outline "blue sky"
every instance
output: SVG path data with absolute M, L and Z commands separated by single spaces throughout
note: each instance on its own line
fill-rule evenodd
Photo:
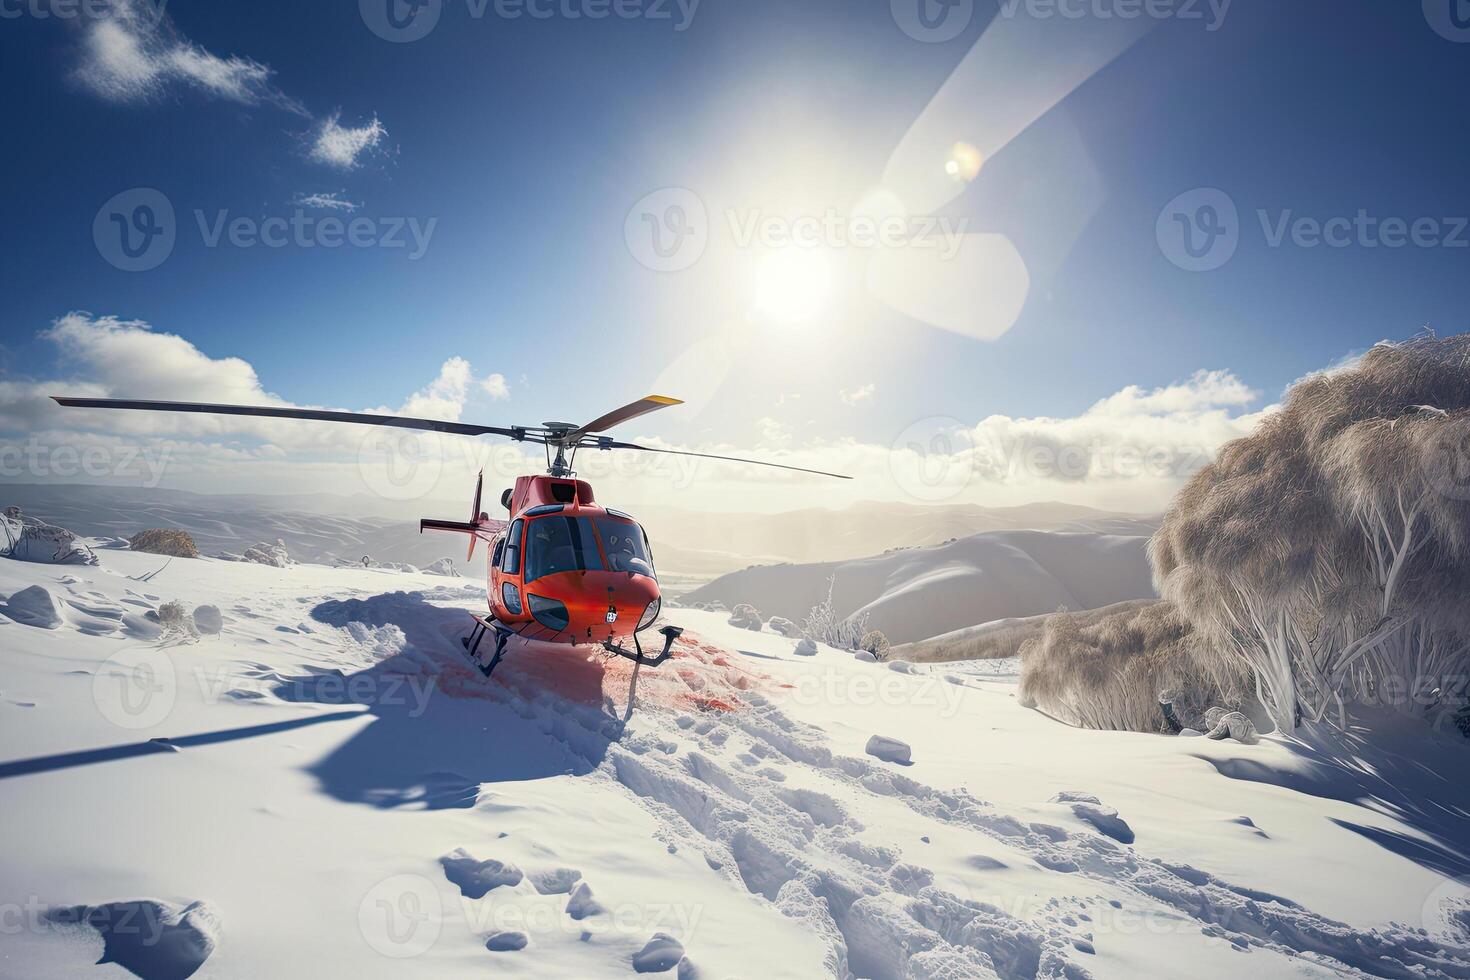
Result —
M 640 431 L 678 443 L 787 448 L 848 438 L 887 447 L 918 419 L 1072 418 L 1128 386 L 1164 390 L 1204 370 L 1228 371 L 1261 397 L 1227 406 L 1234 415 L 1264 407 L 1292 380 L 1386 337 L 1462 331 L 1470 288 L 1470 231 L 1452 219 L 1470 213 L 1464 178 L 1470 159 L 1470 43 L 1415 3 L 1238 0 L 1163 19 L 993 154 L 935 213 L 974 232 L 1005 236 L 1027 269 L 1021 311 L 986 340 L 875 295 L 851 246 L 824 267 L 767 272 L 727 239 L 745 216 L 843 215 L 879 184 L 910 128 L 985 33 L 1021 29 L 1030 37 L 1079 29 L 1130 0 L 1077 0 L 1078 21 L 1038 2 L 979 0 L 957 37 L 933 44 L 900 29 L 902 3 L 725 1 L 658 5 L 663 16 L 568 18 L 590 0 L 561 0 L 550 18 L 505 18 L 466 0 L 443 0 L 436 26 L 422 40 L 393 44 L 372 33 L 358 4 L 169 2 L 156 43 L 217 60 L 168 68 L 135 92 L 98 89 L 88 22 L 34 16 L 40 0 L 0 0 L 0 73 L 6 79 L 0 327 L 7 381 L 87 379 L 87 367 L 42 331 L 70 310 L 145 322 L 213 357 L 248 361 L 265 391 L 297 403 L 363 408 L 401 405 L 455 356 L 469 360 L 476 378 L 502 374 L 508 399 L 473 385 L 462 412 L 487 423 L 585 417 L 661 386 L 693 403 Z M 402 223 L 410 248 L 208 247 L 197 216 L 369 219 L 377 237 Z M 624 236 L 630 208 L 666 187 L 690 189 L 708 209 L 711 245 L 692 268 L 660 272 L 643 265 Z M 138 273 L 114 268 L 93 239 L 99 208 L 130 188 L 156 188 L 176 210 L 176 244 L 160 266 Z M 1192 273 L 1171 262 L 1157 226 L 1168 202 L 1195 188 L 1219 188 L 1238 210 L 1238 248 L 1220 268 Z M 1346 247 L 1270 244 L 1267 225 L 1300 218 L 1424 219 L 1423 246 L 1371 247 L 1356 229 Z M 960 90 L 954 103 L 968 112 L 1045 87 L 1045 71 L 1018 57 L 1011 90 Z M 711 340 L 720 375 L 663 373 L 681 352 Z M 330 120 L 367 143 L 356 153 L 321 138 Z M 926 300 L 954 287 L 943 277 L 907 285 Z M 409 224 L 432 230 L 416 259 Z M 771 309 L 755 308 L 764 289 L 783 291 Z M 956 145 L 972 137 L 952 110 Z M 354 210 L 310 207 L 327 195 Z M 832 281 L 808 296 L 812 276 Z

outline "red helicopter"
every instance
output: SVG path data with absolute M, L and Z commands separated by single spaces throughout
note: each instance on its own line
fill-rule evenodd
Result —
M 652 626 L 660 615 L 661 595 L 645 530 L 632 516 L 597 504 L 590 483 L 576 478 L 572 466 L 578 448 L 621 449 L 692 456 L 768 466 L 843 479 L 852 477 L 775 463 L 643 446 L 613 439 L 599 433 L 646 414 L 682 402 L 665 396 L 651 395 L 610 412 L 585 425 L 548 421 L 539 426 L 498 427 L 362 413 L 184 402 L 53 397 L 60 406 L 231 415 L 356 423 L 474 436 L 491 434 L 546 446 L 547 473 L 517 477 L 514 488 L 504 490 L 500 503 L 509 511 L 507 520 L 492 519 L 481 507 L 483 471 L 477 481 L 468 522 L 422 519 L 419 529 L 469 534 L 468 560 L 473 558 L 477 541 L 488 542 L 488 615 L 473 615 L 477 626 L 463 642 L 467 657 L 488 678 L 504 654 L 511 634 L 538 641 L 600 646 L 641 666 L 656 666 L 668 659 L 680 628 L 663 626 L 664 647 L 657 657 L 644 656 L 638 634 Z M 490 631 L 496 636 L 490 662 L 480 660 L 479 645 Z M 633 651 L 623 645 L 631 638 Z

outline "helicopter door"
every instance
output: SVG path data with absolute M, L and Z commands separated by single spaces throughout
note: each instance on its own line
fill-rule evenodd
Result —
M 522 533 L 524 523 L 520 518 L 512 523 L 500 553 L 498 566 L 503 574 L 510 576 L 519 576 L 521 568 Z
M 512 523 L 507 532 L 496 544 L 493 564 L 498 574 L 493 577 L 499 581 L 499 594 L 500 602 L 511 615 L 518 616 L 523 612 L 522 600 L 518 583 L 510 577 L 519 577 L 521 569 L 521 548 L 523 521 L 518 519 Z

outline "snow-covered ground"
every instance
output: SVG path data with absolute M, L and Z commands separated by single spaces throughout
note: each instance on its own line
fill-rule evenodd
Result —
M 633 664 L 566 648 L 515 647 L 489 683 L 463 663 L 458 644 L 484 594 L 470 581 L 371 570 L 176 560 L 105 550 L 100 568 L 0 562 L 0 614 L 0 634 L 0 975 L 185 977 L 456 976 L 614 977 L 670 969 L 682 977 L 1263 976 L 1470 976 L 1470 890 L 1464 886 L 1464 749 L 1446 745 L 1451 768 L 1414 777 L 1425 798 L 1393 800 L 1366 764 L 1356 782 L 1331 775 L 1302 747 L 1073 730 L 1016 704 L 1014 661 L 910 666 L 864 662 L 830 647 L 799 657 L 790 639 L 728 627 L 722 615 L 672 608 L 667 619 L 688 629 L 673 661 L 634 676 Z M 145 614 L 172 600 L 220 609 L 223 632 L 180 643 Z M 892 759 L 873 735 L 907 744 L 911 762 Z M 46 629 L 47 596 L 59 603 L 60 625 Z

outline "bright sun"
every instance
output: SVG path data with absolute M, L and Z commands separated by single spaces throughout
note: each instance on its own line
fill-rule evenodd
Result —
M 755 277 L 755 313 L 784 324 L 798 324 L 808 322 L 820 315 L 827 305 L 832 285 L 831 258 L 820 249 L 794 246 L 788 246 L 771 251 L 758 262 Z

